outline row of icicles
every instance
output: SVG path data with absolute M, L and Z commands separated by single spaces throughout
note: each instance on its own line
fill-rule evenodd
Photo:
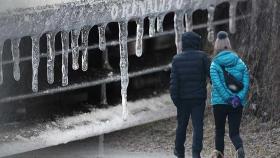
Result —
M 121 90 L 123 110 L 123 118 L 126 119 L 128 115 L 127 104 L 127 89 L 129 81 L 128 70 L 128 63 L 127 40 L 128 32 L 127 27 L 128 21 L 118 21 L 119 31 L 120 59 L 121 83 Z M 73 70 L 79 70 L 79 65 L 78 61 L 79 57 L 79 51 L 82 51 L 82 60 L 81 69 L 86 72 L 88 68 L 88 39 L 90 27 L 85 27 L 80 30 L 71 30 L 72 67 Z M 181 10 L 175 12 L 174 20 L 175 40 L 178 54 L 182 51 L 182 45 L 181 38 L 184 31 L 192 31 L 192 15 L 188 14 Z M 47 40 L 47 80 L 49 84 L 54 83 L 54 72 L 55 50 L 55 32 L 49 32 L 46 34 Z M 32 87 L 33 92 L 38 92 L 38 69 L 40 61 L 40 55 L 39 44 L 40 36 L 32 36 Z M 68 86 L 68 62 L 69 40 L 69 31 L 61 31 L 62 55 L 62 86 Z M 20 81 L 20 68 L 19 64 L 20 60 L 20 54 L 19 49 L 20 39 L 13 39 L 11 42 L 13 62 L 13 74 L 16 81 Z M 155 36 L 156 32 L 163 32 L 163 21 L 166 14 L 158 14 L 160 15 L 149 16 L 149 36 L 151 37 Z M 141 57 L 142 53 L 142 45 L 144 30 L 144 18 L 139 18 L 135 20 L 137 25 L 136 44 L 135 48 L 137 57 Z M 214 16 L 215 6 L 210 6 L 208 9 L 208 40 L 212 43 L 214 40 L 214 28 L 213 24 Z M 98 25 L 99 39 L 99 49 L 103 51 L 106 49 L 106 43 L 105 32 L 107 24 Z M 230 9 L 230 32 L 233 33 L 236 31 L 235 23 L 237 2 L 231 2 Z M 2 49 L 0 49 L 0 84 L 4 83 L 3 82 L 2 59 Z M 82 39 L 81 46 L 79 46 L 78 41 L 80 34 Z M 3 47 L 3 43 L 0 44 L 1 48 Z M 185 20 L 185 30 L 184 27 L 184 18 Z

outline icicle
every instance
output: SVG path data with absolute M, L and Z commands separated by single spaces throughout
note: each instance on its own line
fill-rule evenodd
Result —
M 191 13 L 190 15 L 187 13 L 185 13 L 185 20 L 186 28 L 186 32 L 189 32 L 193 30 L 192 25 L 192 17 Z
M 184 23 L 183 25 L 184 12 L 182 11 L 177 11 L 175 14 L 174 18 L 174 22 L 175 36 L 175 41 L 177 48 L 177 54 L 182 52 L 182 34 L 184 31 Z
M 101 104 L 103 105 L 107 105 L 107 101 L 106 88 L 106 84 L 102 84 L 101 87 Z
M 123 120 L 126 120 L 128 116 L 127 101 L 127 88 L 129 83 L 128 68 L 128 60 L 127 41 L 127 37 L 128 33 L 127 26 L 127 22 L 125 21 L 121 21 L 123 22 L 119 22 L 119 34 L 120 52 L 120 62 L 121 80 L 121 92 L 122 98 L 123 116 Z
M 31 37 L 32 41 L 32 68 L 33 72 L 32 77 L 32 88 L 33 92 L 38 92 L 38 71 L 40 60 L 40 54 L 39 45 L 40 37 L 38 36 L 33 36 Z
M 54 69 L 55 53 L 55 33 L 51 32 L 50 32 L 46 34 L 47 38 L 47 80 L 49 84 L 53 84 L 54 82 Z
M 81 32 L 82 42 L 82 71 L 87 71 L 88 69 L 88 39 L 90 28 L 91 27 L 87 27 L 83 28 Z
M 71 40 L 72 56 L 72 68 L 73 70 L 77 70 L 79 69 L 79 65 L 78 61 L 79 57 L 79 48 L 78 41 L 80 33 L 80 31 L 78 30 L 72 30 L 71 33 Z
M 150 16 L 149 19 L 149 36 L 151 37 L 155 36 L 155 23 L 156 17 L 154 16 Z
M 166 14 L 160 14 L 157 18 L 157 32 L 163 32 L 163 23 L 165 15 Z
M 0 42 L 0 85 L 3 84 L 3 70 L 2 63 L 3 65 L 2 61 L 3 49 L 3 44 L 4 43 Z
M 63 31 L 61 32 L 62 46 L 62 86 L 67 86 L 68 84 L 68 57 L 69 41 L 69 33 L 67 31 Z
M 137 57 L 141 57 L 142 55 L 143 48 L 142 47 L 143 42 L 144 26 L 144 20 L 142 18 L 138 18 L 140 19 L 137 19 L 136 24 L 137 22 L 137 27 L 136 42 L 136 55 Z
M 105 32 L 107 24 L 102 24 L 98 26 L 99 36 L 99 48 L 102 52 L 103 51 L 106 49 L 106 39 Z
M 209 42 L 214 42 L 215 38 L 214 28 L 213 24 L 214 16 L 215 7 L 214 5 L 210 5 L 208 9 L 208 26 L 207 30 L 208 32 L 208 37 L 207 37 Z
M 229 17 L 229 29 L 230 33 L 235 33 L 236 31 L 236 13 L 237 1 L 230 1 Z
M 19 49 L 20 39 L 14 39 L 10 41 L 12 42 L 11 43 L 12 49 L 11 48 L 13 59 L 14 64 L 13 68 L 13 72 L 14 78 L 17 82 L 18 81 L 20 80 L 20 68 L 19 64 L 20 60 L 20 54 Z
M 103 68 L 108 70 L 112 70 L 112 68 L 108 60 L 108 49 L 104 50 L 106 51 L 103 51 L 102 55 L 103 63 Z

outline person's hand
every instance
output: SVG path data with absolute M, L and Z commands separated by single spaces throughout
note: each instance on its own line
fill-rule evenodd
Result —
M 234 96 L 233 96 L 228 99 L 227 98 L 227 102 L 226 100 L 227 104 L 232 105 L 234 109 L 235 108 L 236 108 L 241 105 L 241 99 L 236 95 Z
M 241 99 L 236 95 L 232 98 L 231 103 L 234 108 L 236 108 L 241 105 Z

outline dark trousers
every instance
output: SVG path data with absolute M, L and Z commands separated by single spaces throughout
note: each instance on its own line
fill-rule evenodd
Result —
M 184 146 L 186 139 L 186 131 L 188 124 L 190 116 L 191 116 L 192 120 L 193 130 L 193 142 L 192 147 L 193 153 L 200 153 L 202 149 L 203 145 L 202 146 L 203 136 L 203 122 L 205 107 L 205 100 L 201 99 L 202 100 L 186 100 L 180 101 L 179 105 L 175 105 L 177 106 L 177 128 L 176 133 L 175 148 L 179 156 L 184 157 L 185 152 L 185 148 Z
M 215 126 L 215 146 L 216 150 L 220 151 L 220 152 L 224 153 L 224 142 L 225 128 L 226 118 L 228 118 L 229 130 L 229 135 L 232 142 L 236 149 L 236 150 L 243 146 L 243 143 L 239 133 L 240 125 L 242 116 L 242 112 L 243 108 L 241 107 L 239 107 L 235 109 L 232 106 L 228 105 L 214 105 L 213 108 L 214 106 L 213 112 L 214 110 Z

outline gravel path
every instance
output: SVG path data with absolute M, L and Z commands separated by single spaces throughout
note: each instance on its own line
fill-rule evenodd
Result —
M 163 120 L 140 126 L 131 128 L 124 130 L 107 134 L 103 137 L 105 138 L 104 143 L 105 158 L 173 158 L 172 152 L 174 145 L 176 122 L 176 118 L 168 118 L 170 119 Z M 245 114 L 242 125 L 242 137 L 243 137 L 247 155 L 248 158 L 280 158 L 280 127 L 274 122 L 262 122 L 259 120 Z M 12 158 L 31 158 L 35 157 L 58 158 L 63 158 L 65 157 L 70 158 L 79 157 L 83 158 L 96 157 L 98 150 L 98 136 L 84 140 L 82 140 L 48 148 L 17 155 L 9 157 Z M 207 158 L 213 149 L 214 128 L 213 119 L 210 108 L 206 109 L 205 124 L 203 157 Z M 226 158 L 234 158 L 234 149 L 227 134 L 225 138 L 226 142 L 226 150 L 225 148 Z M 190 154 L 191 146 L 191 127 L 188 127 L 186 147 L 186 154 Z
M 161 152 L 172 153 L 174 147 L 174 143 L 176 126 L 176 118 L 169 118 L 171 119 L 164 120 L 141 126 L 113 133 L 105 136 L 105 142 L 113 148 L 120 149 L 124 149 L 128 151 L 135 152 Z M 274 122 L 262 122 L 256 118 L 245 114 L 241 127 L 241 134 L 243 138 L 247 156 L 249 158 L 280 158 L 280 127 Z M 209 106 L 206 111 L 204 133 L 204 143 L 203 156 L 208 158 L 214 146 L 214 130 L 213 117 L 211 113 L 211 109 Z M 230 141 L 227 131 L 225 139 L 225 156 L 228 158 L 233 158 L 235 154 L 234 148 Z M 186 150 L 186 154 L 190 154 L 192 141 L 191 136 L 191 127 L 189 126 L 187 134 Z

